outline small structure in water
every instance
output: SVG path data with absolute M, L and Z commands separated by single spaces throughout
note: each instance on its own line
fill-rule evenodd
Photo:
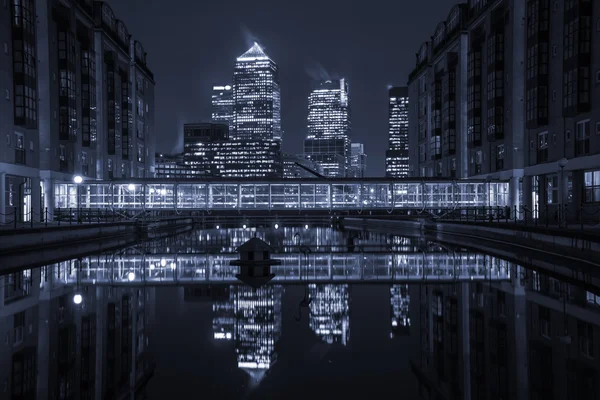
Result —
M 259 238 L 253 237 L 237 249 L 240 254 L 240 259 L 231 261 L 229 265 L 240 266 L 240 273 L 235 277 L 242 282 L 254 288 L 259 288 L 274 278 L 275 274 L 271 273 L 271 265 L 281 265 L 281 260 L 274 260 L 270 258 L 270 254 L 275 250 L 268 244 Z

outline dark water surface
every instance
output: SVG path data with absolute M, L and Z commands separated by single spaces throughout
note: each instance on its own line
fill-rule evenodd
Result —
M 600 298 L 591 292 L 490 256 L 410 238 L 364 232 L 340 232 L 327 227 L 299 227 L 276 229 L 227 229 L 200 231 L 107 254 L 82 258 L 0 277 L 0 399 L 105 399 L 122 398 L 153 399 L 316 399 L 347 398 L 502 399 L 598 399 L 600 362 Z M 275 280 L 257 290 L 239 283 L 229 262 L 237 258 L 236 248 L 255 235 L 269 243 L 282 265 L 274 268 Z

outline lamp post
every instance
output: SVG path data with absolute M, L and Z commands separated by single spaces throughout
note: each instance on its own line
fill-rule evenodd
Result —
M 78 175 L 77 175 L 73 177 L 73 182 L 75 183 L 76 187 L 76 191 L 77 211 L 77 220 L 81 222 L 80 211 L 80 196 L 79 189 L 80 185 L 83 181 L 83 180 L 82 176 Z
M 559 220 L 559 226 L 561 226 L 563 220 L 566 215 L 563 216 L 564 212 L 563 207 L 566 204 L 565 199 L 565 189 L 566 183 L 564 177 L 564 169 L 568 163 L 568 161 L 566 158 L 562 158 L 557 163 L 560 169 L 559 180 L 559 208 L 558 212 Z

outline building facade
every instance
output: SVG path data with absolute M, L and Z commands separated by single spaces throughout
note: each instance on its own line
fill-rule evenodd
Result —
M 388 90 L 389 98 L 388 106 L 389 108 L 389 146 L 386 152 L 386 177 L 399 178 L 405 178 L 409 176 L 410 167 L 409 156 L 408 120 L 409 108 L 409 104 L 408 87 L 393 87 Z
M 281 141 L 281 105 L 280 90 L 277 65 L 263 50 L 258 44 L 254 43 L 252 47 L 238 58 L 235 65 L 233 90 L 234 102 L 234 131 L 231 139 L 240 140 L 270 140 Z
M 367 155 L 364 150 L 364 144 L 360 143 L 351 143 L 350 168 L 348 177 L 357 178 L 361 178 L 365 177 L 366 170 L 367 164 Z
M 317 83 L 308 98 L 308 134 L 304 144 L 304 153 L 306 158 L 322 165 L 327 177 L 345 177 L 349 174 L 351 149 L 350 144 L 351 121 L 350 116 L 350 102 L 347 82 L 344 78 L 337 80 L 328 80 Z M 333 167 L 341 156 L 343 160 L 343 167 Z
M 600 39 L 600 7 L 594 7 L 591 0 L 566 1 L 528 0 L 524 6 L 511 0 L 472 1 L 452 7 L 447 20 L 438 24 L 431 39 L 423 43 L 417 54 L 417 64 L 409 79 L 410 110 L 409 115 L 410 156 L 414 176 L 479 177 L 511 180 L 512 205 L 523 204 L 534 211 L 563 204 L 568 206 L 570 215 L 577 215 L 581 204 L 599 202 L 600 154 L 600 56 L 592 50 Z
M 0 222 L 6 221 L 6 214 L 12 214 L 19 220 L 39 219 L 43 206 L 53 210 L 54 182 L 71 182 L 77 174 L 86 179 L 104 179 L 153 176 L 154 171 L 154 77 L 147 64 L 143 45 L 132 38 L 123 22 L 118 20 L 107 3 L 88 0 L 74 1 L 10 0 L 0 11 L 0 39 L 5 45 L 1 57 L 3 68 L 0 72 L 0 87 L 8 106 L 0 109 L 0 129 L 5 132 L 0 157 Z
M 157 154 L 155 156 L 155 178 L 179 179 L 183 179 L 199 177 L 197 171 L 192 169 L 187 164 L 185 166 L 183 154 L 177 154 L 173 155 L 165 154 Z
M 199 124 L 184 124 L 184 165 L 190 169 L 194 177 L 252 178 L 278 178 L 282 176 L 283 168 L 279 141 L 271 140 L 249 140 L 229 139 L 228 126 L 223 124 L 199 123 Z
M 282 158 L 283 160 L 283 178 L 289 179 L 298 178 L 314 178 L 322 174 L 322 170 L 317 163 L 308 160 L 301 155 L 283 154 Z
M 212 97 L 212 122 L 226 124 L 229 128 L 230 135 L 234 132 L 235 128 L 234 123 L 234 104 L 233 87 L 229 84 L 224 86 L 213 86 Z

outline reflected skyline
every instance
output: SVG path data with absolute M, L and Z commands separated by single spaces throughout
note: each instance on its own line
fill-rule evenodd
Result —
M 455 398 L 568 398 L 593 398 L 598 388 L 600 344 L 600 307 L 597 294 L 494 257 L 445 247 L 416 238 L 298 227 L 291 229 L 257 231 L 275 246 L 289 273 L 258 290 L 223 279 L 232 271 L 224 271 L 229 255 L 220 253 L 223 248 L 231 248 L 232 237 L 206 230 L 102 255 L 61 262 L 0 277 L 0 335 L 6 345 L 0 345 L 0 383 L 4 383 L 10 398 L 47 398 L 47 393 L 68 398 L 153 398 L 152 393 L 171 388 L 173 359 L 182 364 L 179 383 L 188 388 L 211 383 L 217 373 L 225 394 L 213 393 L 215 398 L 278 398 L 301 373 L 308 381 L 345 379 L 350 388 L 352 371 L 362 371 L 367 383 L 382 390 L 392 388 L 397 379 L 407 379 L 406 396 L 445 394 Z M 405 260 L 420 273 L 414 281 L 376 281 L 377 271 L 399 271 Z M 473 262 L 469 279 L 441 280 L 439 275 L 455 269 L 465 262 Z M 326 266 L 334 271 L 334 282 L 315 280 Z M 203 237 L 204 249 L 193 246 L 194 237 Z M 192 381 L 184 377 L 191 368 L 200 375 Z M 112 279 L 100 281 L 100 264 Z M 377 379 L 360 369 L 366 366 L 377 371 Z M 255 233 L 237 230 L 240 240 Z M 178 277 L 168 285 L 155 284 L 170 277 Z M 309 384 L 298 393 L 310 393 L 314 384 Z M 298 304 L 306 304 L 298 320 Z M 336 386 L 332 393 L 342 393 L 345 388 Z M 371 280 L 356 280 L 358 272 Z M 82 296 L 80 305 L 74 302 L 76 293 Z M 189 273 L 201 280 L 185 280 Z M 428 268 L 438 274 L 427 277 Z

